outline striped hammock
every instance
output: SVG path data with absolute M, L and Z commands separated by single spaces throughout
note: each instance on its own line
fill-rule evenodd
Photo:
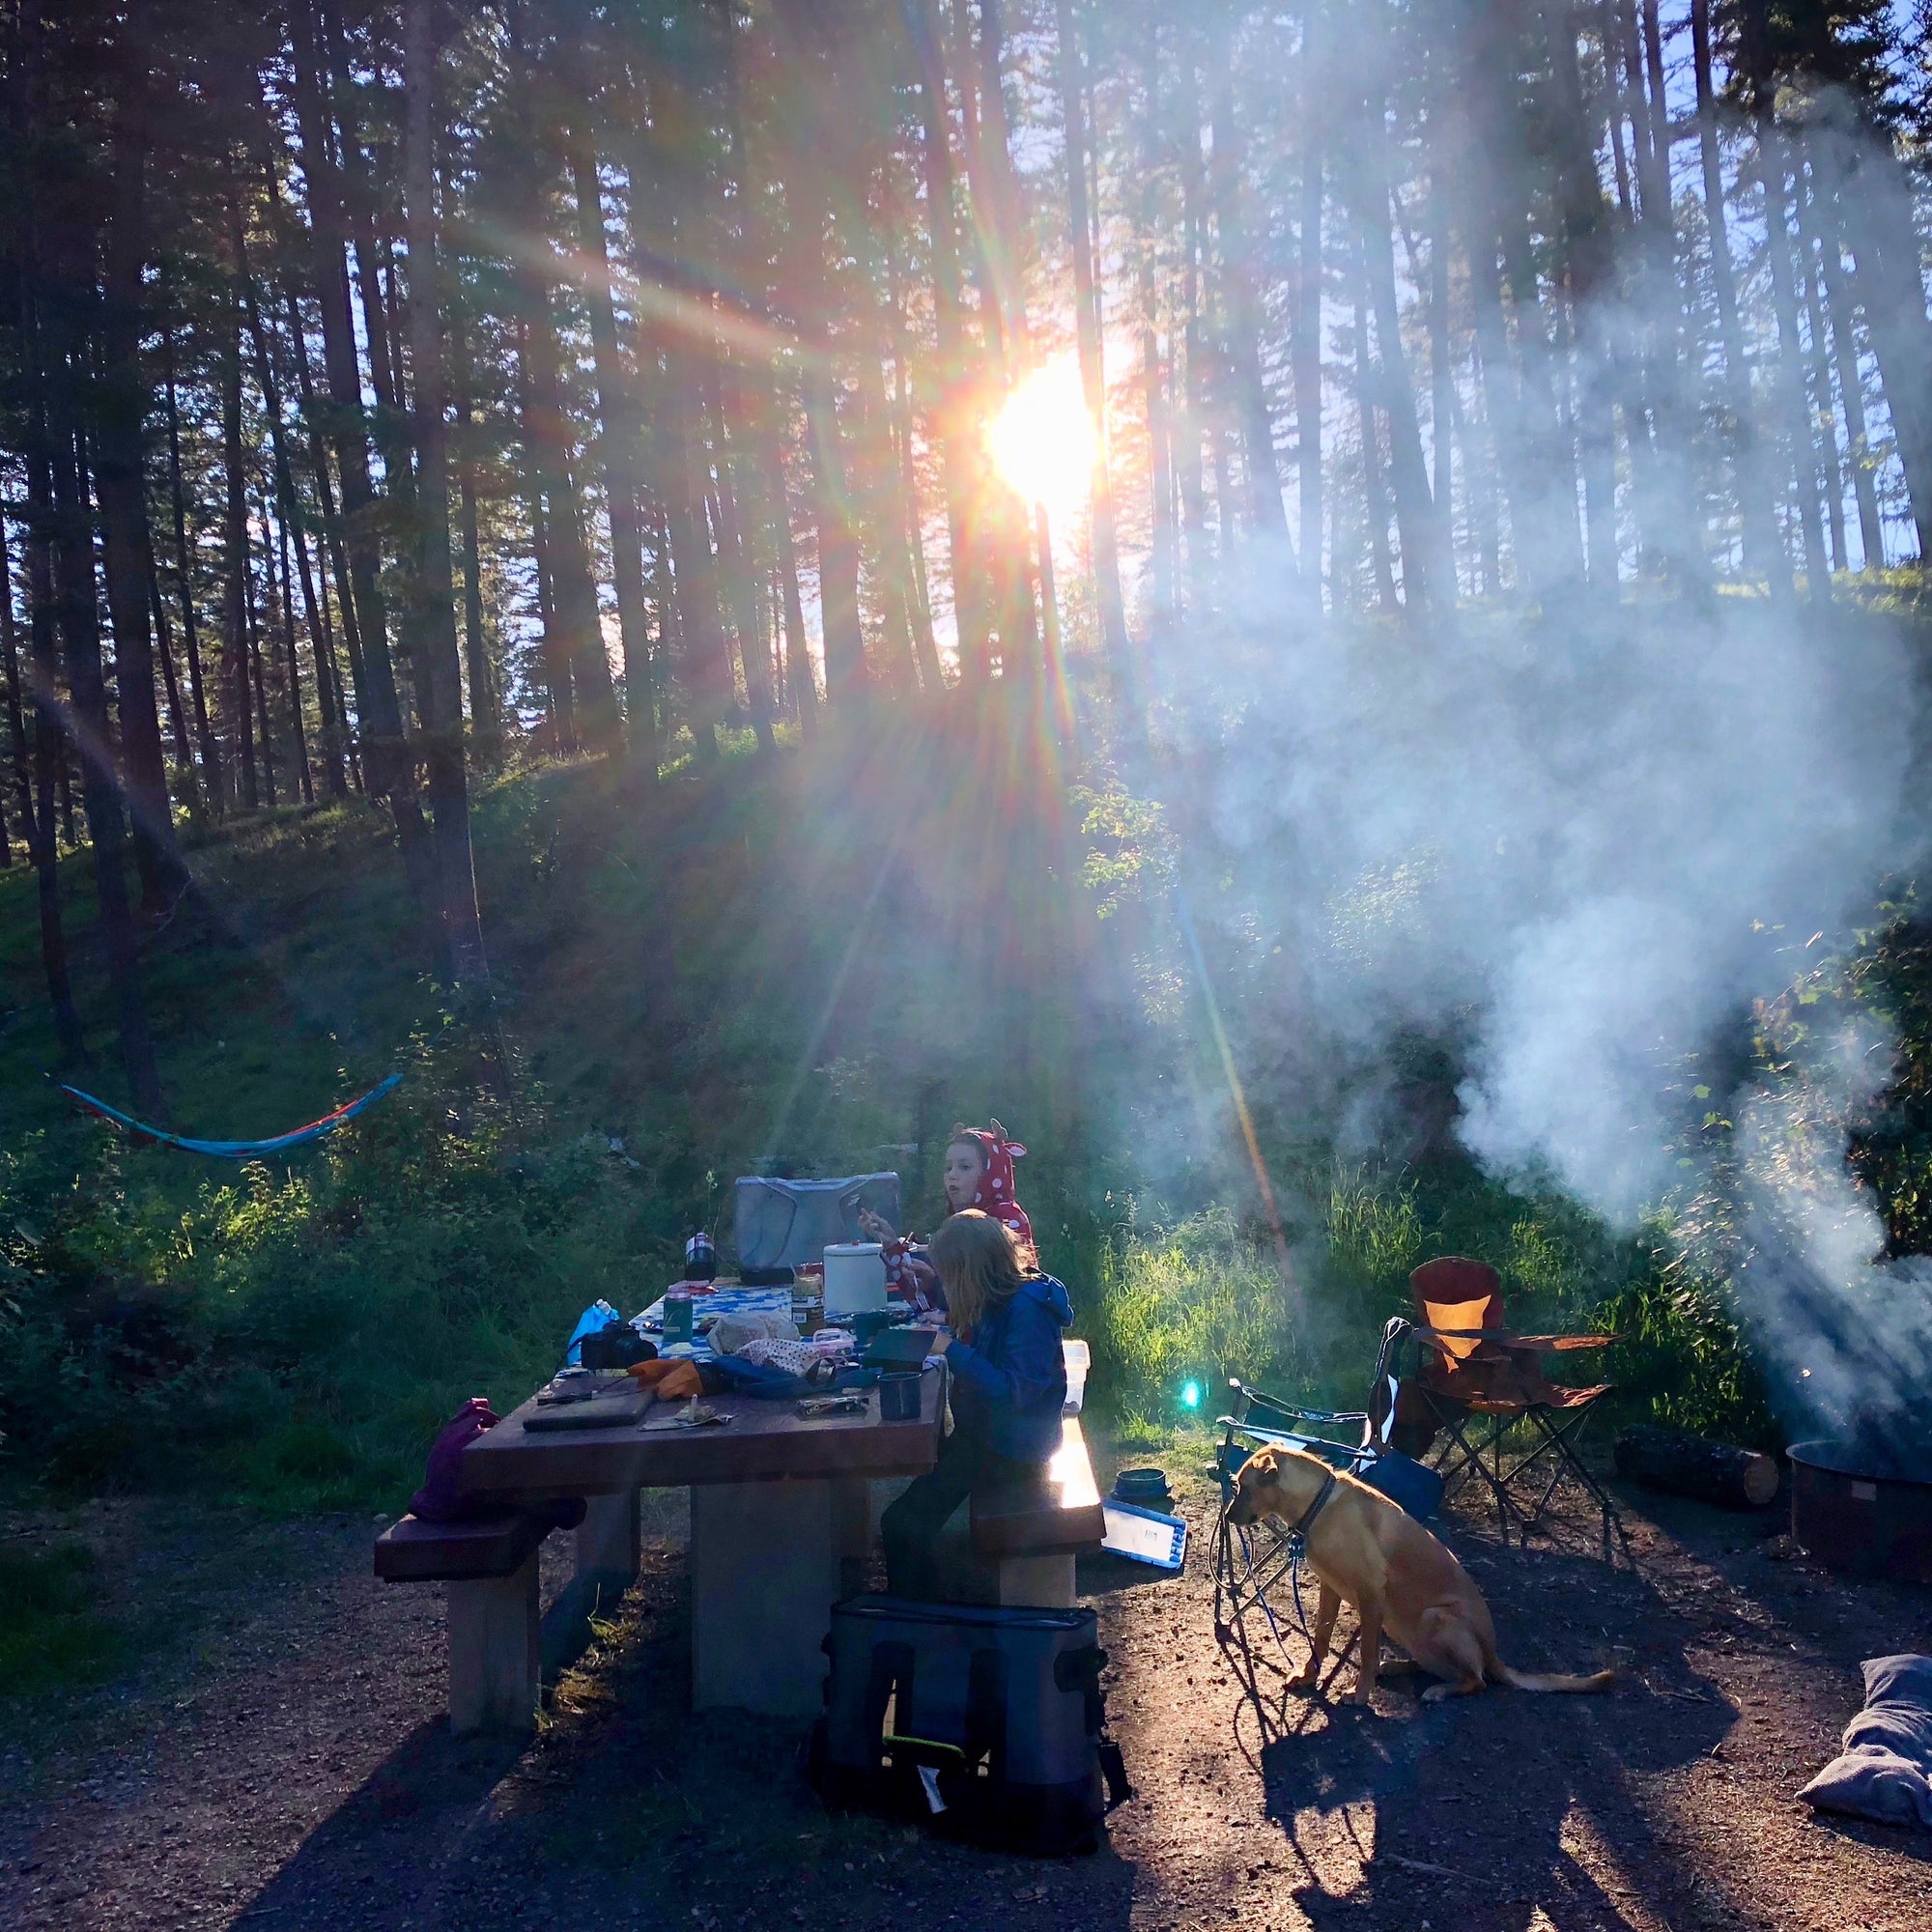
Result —
M 56 1085 L 89 1111 L 123 1127 L 137 1141 L 215 1158 L 244 1160 L 287 1151 L 318 1141 L 393 1091 L 402 1082 L 402 1072 L 390 1074 L 370 1091 L 309 1124 L 274 1138 L 252 1141 L 219 1141 L 189 1138 L 142 1123 L 102 1101 L 63 1082 Z

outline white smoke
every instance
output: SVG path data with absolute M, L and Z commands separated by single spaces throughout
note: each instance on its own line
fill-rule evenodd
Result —
M 1701 613 L 1685 605 L 1534 624 L 1470 617 L 1455 633 L 1243 621 L 1236 643 L 1197 635 L 1167 696 L 1178 741 L 1220 748 L 1183 762 L 1199 775 L 1177 804 L 1191 869 L 1219 875 L 1221 891 L 1194 890 L 1195 917 L 1215 929 L 1225 983 L 1248 989 L 1234 1017 L 1253 1065 L 1271 1068 L 1283 1107 L 1327 1098 L 1375 1066 L 1393 1029 L 1410 1026 L 1469 1040 L 1457 1132 L 1485 1167 L 1503 1179 L 1552 1178 L 1620 1229 L 1711 1177 L 1682 1168 L 1694 1083 L 1738 1079 L 1717 1070 L 1724 1035 L 1803 970 L 1813 935 L 1838 936 L 1921 841 L 1907 797 L 1918 694 L 1900 636 L 1883 621 L 1722 596 Z M 1755 1201 L 1746 1308 L 1821 1417 L 1843 1417 L 1883 1368 L 1850 1347 L 1834 1312 L 1870 1284 L 1883 1230 L 1844 1170 L 1843 1122 L 1888 1077 L 1886 1043 L 1869 1034 L 1809 1052 L 1801 1099 L 1718 1088 L 1708 1104 L 1736 1121 L 1728 1170 Z

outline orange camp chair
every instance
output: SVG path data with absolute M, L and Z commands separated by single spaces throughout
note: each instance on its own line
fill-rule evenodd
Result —
M 1539 1362 L 1545 1355 L 1608 1347 L 1618 1338 L 1603 1334 L 1516 1335 L 1507 1329 L 1499 1274 L 1488 1264 L 1455 1256 L 1431 1261 L 1410 1274 L 1417 1318 L 1418 1371 L 1398 1397 L 1396 1421 L 1405 1434 L 1444 1432 L 1448 1438 L 1435 1465 L 1448 1486 L 1478 1475 L 1492 1491 L 1505 1543 L 1513 1520 L 1521 1533 L 1536 1523 L 1565 1473 L 1580 1482 L 1601 1508 L 1605 1555 L 1609 1553 L 1611 1525 L 1627 1541 L 1611 1498 L 1578 1455 L 1578 1435 L 1590 1413 L 1613 1384 L 1575 1387 L 1547 1380 Z M 1534 1446 L 1510 1458 L 1503 1438 L 1517 1424 L 1528 1425 Z M 1528 1507 L 1524 1499 L 1541 1480 L 1544 1486 Z

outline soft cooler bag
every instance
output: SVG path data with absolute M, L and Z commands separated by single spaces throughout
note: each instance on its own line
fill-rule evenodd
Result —
M 1117 1748 L 1105 1737 L 1099 1675 L 1104 1662 L 1094 1610 L 977 1606 L 862 1595 L 833 1606 L 825 1710 L 811 1743 L 811 1776 L 828 1803 L 923 1818 L 939 1831 L 1006 1849 L 1052 1856 L 1094 1849 L 1109 1801 L 1129 1797 Z
M 820 1264 L 826 1245 L 864 1240 L 858 1218 L 862 1207 L 896 1225 L 900 1209 L 899 1178 L 895 1172 L 834 1179 L 803 1179 L 764 1177 L 739 1177 L 735 1190 L 734 1233 L 740 1272 Z

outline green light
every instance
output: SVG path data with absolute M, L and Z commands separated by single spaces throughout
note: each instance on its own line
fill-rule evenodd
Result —
M 1181 1385 L 1179 1393 L 1179 1400 L 1182 1406 L 1190 1410 L 1199 1408 L 1202 1399 L 1202 1390 L 1199 1382 L 1191 1379 Z

